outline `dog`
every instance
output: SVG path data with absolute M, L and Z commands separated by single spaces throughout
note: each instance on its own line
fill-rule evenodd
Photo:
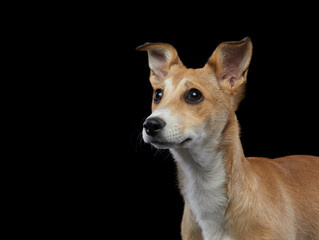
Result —
M 247 37 L 240 41 L 224 42 L 219 44 L 203 68 L 196 69 L 186 68 L 181 61 L 175 48 L 168 43 L 146 43 L 138 47 L 138 51 L 147 51 L 150 71 L 150 82 L 154 90 L 152 105 L 152 113 L 143 124 L 143 140 L 159 149 L 169 149 L 177 164 L 179 185 L 185 203 L 181 227 L 182 240 L 313 240 L 319 240 L 319 157 L 303 155 L 297 155 L 271 159 L 256 157 L 245 157 L 239 135 L 239 127 L 235 112 L 244 94 L 248 70 L 252 54 L 252 40 Z

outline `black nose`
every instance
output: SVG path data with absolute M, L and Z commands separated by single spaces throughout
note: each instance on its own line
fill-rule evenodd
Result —
M 144 122 L 143 127 L 144 127 L 147 134 L 151 136 L 155 136 L 156 135 L 163 129 L 166 124 L 162 119 L 155 117 L 151 117 L 153 118 L 149 118 Z

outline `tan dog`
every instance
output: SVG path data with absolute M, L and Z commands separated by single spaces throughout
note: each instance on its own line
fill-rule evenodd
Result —
M 245 158 L 239 136 L 239 128 L 235 112 L 242 98 L 252 51 L 252 44 L 249 37 L 237 42 L 224 42 L 218 46 L 204 67 L 199 69 L 186 68 L 182 63 L 174 47 L 164 43 L 147 43 L 137 48 L 138 50 L 147 51 L 151 72 L 150 81 L 154 90 L 152 113 L 144 123 L 143 140 L 159 148 L 169 149 L 177 163 L 180 187 L 185 203 L 182 225 L 182 240 L 280 240 L 312 240 L 319 239 L 319 158 L 311 156 L 290 156 L 276 159 L 256 158 Z

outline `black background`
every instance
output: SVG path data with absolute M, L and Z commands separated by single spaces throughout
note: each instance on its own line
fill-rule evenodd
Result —
M 180 239 L 180 225 L 183 207 L 183 201 L 178 190 L 175 165 L 168 151 L 159 151 L 143 143 L 141 135 L 143 121 L 151 112 L 152 90 L 148 79 L 149 73 L 146 53 L 135 51 L 136 47 L 146 42 L 166 42 L 172 44 L 177 50 L 180 58 L 188 68 L 201 68 L 220 42 L 238 40 L 248 36 L 252 39 L 254 48 L 248 75 L 246 96 L 236 113 L 241 126 L 241 139 L 246 156 L 261 156 L 273 158 L 287 155 L 298 154 L 319 155 L 318 142 L 319 131 L 318 100 L 318 57 L 319 52 L 316 19 L 310 9 L 278 9 L 277 5 L 265 9 L 261 6 L 254 9 L 230 12 L 225 9 L 201 7 L 184 10 L 158 6 L 156 9 L 140 6 L 147 9 L 137 11 L 135 7 L 130 13 L 116 12 L 110 7 L 107 13 L 98 11 L 73 19 L 66 29 L 67 34 L 74 35 L 67 44 L 72 50 L 72 59 L 76 59 L 74 85 L 71 89 L 77 99 L 71 99 L 69 108 L 74 116 L 67 125 L 73 130 L 70 134 L 75 141 L 69 149 L 68 160 L 63 167 L 64 182 L 57 201 L 65 210 L 60 218 L 62 227 L 80 235 L 101 235 L 107 238 L 109 234 L 117 234 L 116 239 Z

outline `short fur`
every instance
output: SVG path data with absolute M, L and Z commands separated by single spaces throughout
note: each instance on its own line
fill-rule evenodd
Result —
M 177 164 L 180 189 L 185 201 L 184 213 L 181 228 L 182 240 L 319 240 L 319 157 L 300 155 L 273 159 L 245 157 L 243 151 L 239 136 L 239 127 L 235 112 L 243 95 L 249 65 L 252 53 L 252 43 L 248 37 L 240 41 L 220 43 L 204 67 L 199 69 L 186 68 L 182 63 L 174 47 L 168 44 L 160 43 L 147 43 L 137 49 L 148 51 L 151 73 L 150 80 L 154 90 L 163 89 L 163 96 L 159 103 L 152 103 L 152 113 L 148 119 L 156 117 L 165 122 L 165 127 L 155 136 L 149 135 L 143 128 L 143 140 L 159 148 L 169 148 Z M 203 95 L 203 100 L 195 104 L 190 104 L 185 101 L 185 95 L 189 90 L 197 88 Z

